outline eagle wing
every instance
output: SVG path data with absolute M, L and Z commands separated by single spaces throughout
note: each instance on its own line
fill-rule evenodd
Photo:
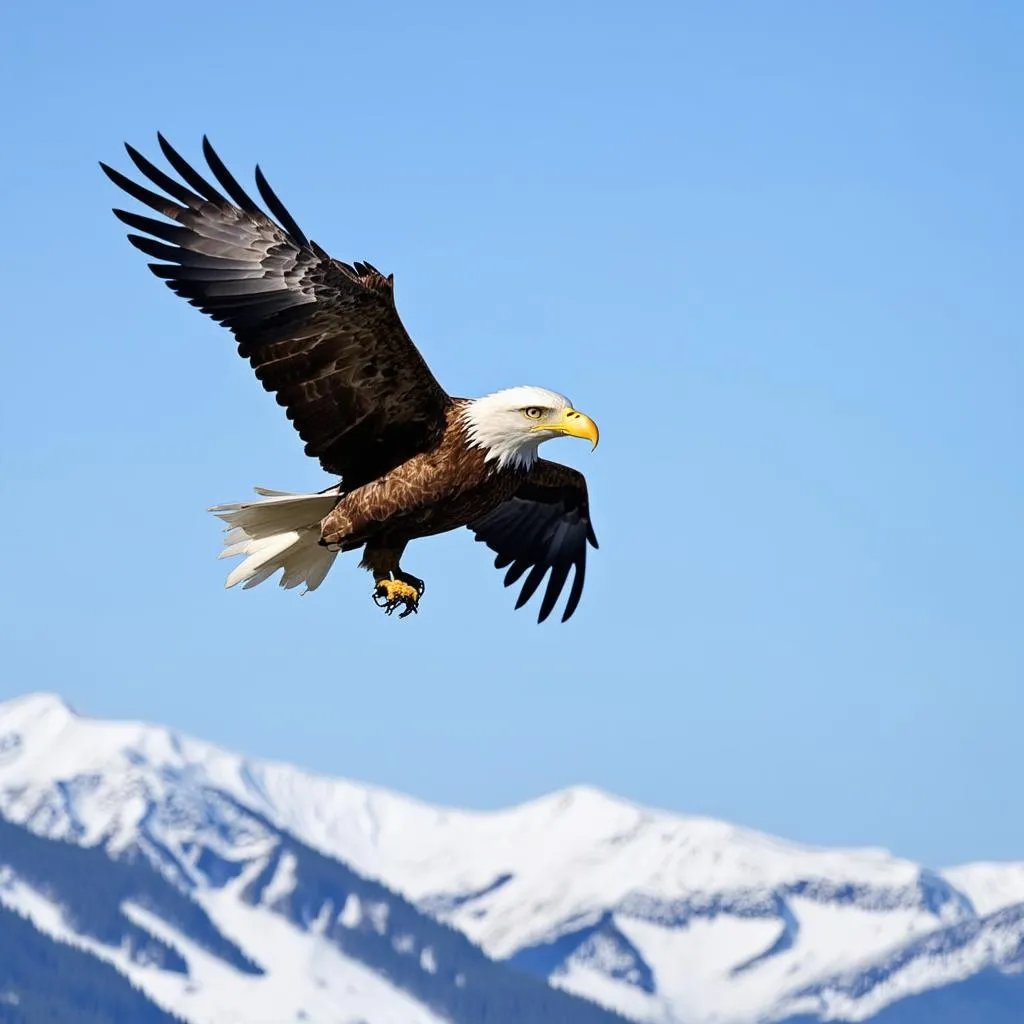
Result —
M 518 610 L 531 599 L 549 570 L 550 574 L 539 611 L 538 622 L 543 622 L 553 609 L 568 578 L 570 569 L 574 569 L 572 584 L 562 617 L 564 623 L 575 611 L 582 595 L 585 576 L 587 544 L 599 547 L 590 518 L 586 481 L 583 474 L 567 466 L 539 459 L 514 495 L 487 514 L 469 525 L 477 539 L 497 553 L 495 568 L 509 568 L 503 581 L 506 587 L 516 582 L 529 570 L 515 606 Z
M 449 400 L 401 323 L 394 301 L 393 281 L 365 262 L 349 265 L 333 259 L 305 235 L 256 167 L 256 184 L 275 221 L 259 208 L 237 183 L 204 136 L 203 153 L 225 197 L 158 135 L 163 154 L 185 184 L 163 172 L 128 144 L 126 150 L 139 171 L 171 199 L 156 193 L 101 163 L 104 172 L 125 192 L 165 217 L 168 222 L 115 209 L 118 219 L 146 235 L 129 234 L 129 239 L 139 250 L 163 262 L 148 265 L 172 290 L 234 333 L 240 356 L 247 358 L 264 388 L 274 394 L 305 443 L 305 452 L 351 489 L 378 476 L 416 454 L 432 447 L 442 437 Z

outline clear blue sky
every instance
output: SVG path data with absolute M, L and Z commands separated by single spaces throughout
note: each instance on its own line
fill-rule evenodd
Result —
M 0 404 L 3 667 L 0 696 L 55 689 L 88 714 L 156 720 L 232 747 L 462 805 L 490 808 L 580 781 L 679 811 L 710 814 L 812 843 L 876 843 L 935 864 L 978 858 L 1024 858 L 1020 776 L 1024 710 L 1024 202 L 1024 8 L 1014 3 L 704 4 L 310 4 L 65 4 L 19 4 L 2 16 L 3 400 Z M 400 313 L 443 384 L 461 395 L 529 382 L 564 391 L 602 427 L 599 451 L 567 439 L 547 451 L 587 471 L 600 545 L 576 619 L 537 626 L 466 531 L 414 545 L 406 566 L 429 583 L 420 616 L 397 622 L 372 606 L 367 575 L 340 561 L 319 592 L 223 591 L 220 524 L 203 510 L 263 486 L 312 490 L 329 484 L 220 329 L 153 279 L 108 210 L 122 200 L 96 161 L 127 167 L 123 139 L 154 155 L 158 128 L 192 158 L 205 131 L 244 183 L 258 160 L 307 233 L 341 259 L 366 259 L 395 274 Z

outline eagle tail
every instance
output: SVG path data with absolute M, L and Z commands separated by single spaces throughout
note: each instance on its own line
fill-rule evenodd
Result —
M 319 493 L 307 494 L 255 488 L 261 499 L 215 506 L 209 509 L 227 524 L 223 550 L 218 557 L 247 556 L 227 577 L 225 586 L 229 588 L 244 581 L 243 590 L 258 585 L 283 569 L 280 586 L 288 590 L 304 583 L 304 593 L 314 590 L 321 584 L 332 566 L 337 553 L 320 544 L 320 522 L 336 504 L 340 493 L 340 485 Z

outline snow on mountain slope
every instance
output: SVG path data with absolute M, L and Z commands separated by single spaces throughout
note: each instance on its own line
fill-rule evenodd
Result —
M 968 897 L 979 914 L 987 915 L 1013 905 L 1024 903 L 1024 863 L 977 863 L 945 870 L 942 875 L 954 886 Z
M 189 974 L 158 970 L 132 958 L 124 948 L 112 948 L 71 930 L 61 910 L 52 900 L 11 874 L 0 873 L 0 902 L 28 918 L 41 932 L 113 964 L 162 1008 L 184 1016 L 195 1024 L 253 1024 L 257 1022 L 306 1020 L 324 1024 L 343 1024 L 364 1020 L 379 1024 L 445 1024 L 440 1018 L 363 966 L 344 956 L 318 935 L 302 931 L 255 908 L 246 907 L 237 900 L 237 888 L 210 901 L 211 916 L 243 938 L 248 951 L 275 967 L 260 978 L 242 974 L 140 906 L 126 907 L 129 918 L 188 957 Z
M 831 850 L 802 847 L 708 819 L 678 816 L 636 806 L 582 786 L 500 812 L 480 813 L 438 808 L 379 789 L 247 759 L 149 725 L 92 721 L 75 715 L 55 696 L 37 695 L 0 705 L 0 814 L 44 834 L 120 850 L 148 836 L 198 850 L 240 867 L 267 853 L 269 839 L 235 808 L 260 815 L 273 826 L 389 887 L 460 930 L 490 953 L 638 1020 L 705 1024 L 777 1019 L 801 1012 L 859 1020 L 908 995 L 960 980 L 986 968 L 1015 969 L 1024 928 L 1013 909 L 1024 904 L 1024 865 L 977 865 L 935 873 L 879 850 Z

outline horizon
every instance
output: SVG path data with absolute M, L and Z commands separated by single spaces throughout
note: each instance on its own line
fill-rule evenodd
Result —
M 723 826 L 731 830 L 787 848 L 787 852 L 802 853 L 873 854 L 939 872 L 989 864 L 997 866 L 1024 866 L 1024 859 L 995 861 L 979 860 L 946 864 L 930 864 L 905 857 L 881 844 L 841 846 L 795 842 L 785 836 L 749 826 L 740 821 L 729 821 L 711 816 L 670 809 L 638 801 L 588 782 L 569 783 L 557 789 L 541 792 L 514 803 L 495 807 L 477 807 L 431 802 L 399 789 L 380 785 L 371 780 L 328 774 L 308 769 L 299 762 L 255 757 L 242 750 L 224 747 L 204 737 L 172 729 L 162 723 L 147 720 L 116 718 L 99 718 L 77 709 L 56 692 L 36 691 L 0 700 L 0 715 L 13 705 L 35 703 L 55 705 L 69 712 L 72 718 L 87 722 L 165 732 L 174 737 L 246 763 L 290 771 L 322 782 L 343 784 L 435 811 L 486 817 L 505 815 L 567 795 L 592 795 L 610 804 L 628 807 L 686 823 L 704 823 Z

